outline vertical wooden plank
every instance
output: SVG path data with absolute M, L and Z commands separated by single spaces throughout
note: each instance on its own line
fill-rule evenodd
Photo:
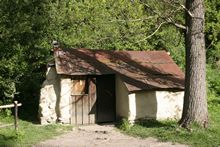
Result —
M 74 96 L 74 101 L 75 113 L 74 111 L 75 115 L 74 118 L 75 116 L 75 125 L 77 125 L 77 98 L 78 97 Z
M 97 121 L 95 119 L 96 111 L 96 84 L 95 86 L 96 79 L 94 78 L 90 78 L 89 85 L 90 86 L 89 89 L 89 103 L 90 101 L 89 106 L 89 120 L 90 122 L 88 123 L 93 124 Z
M 70 124 L 74 124 L 73 123 L 72 120 L 73 122 L 72 118 L 73 120 L 72 116 L 72 112 L 73 114 L 72 109 L 72 97 L 71 95 L 69 100 L 70 104 L 70 111 L 69 109 L 70 113 Z
M 87 124 L 90 124 L 90 115 L 89 114 L 90 110 L 90 106 L 89 93 L 87 96 Z
M 89 124 L 89 106 L 88 103 L 89 105 L 88 100 L 88 95 L 84 95 L 83 100 L 83 124 Z
M 83 122 L 80 124 L 84 124 L 84 119 L 83 121 L 84 117 L 83 119 L 84 109 L 84 95 L 82 95 L 81 98 L 82 104 L 81 108 L 82 112 L 81 116 L 82 120 L 81 122 Z
M 72 112 L 73 114 L 72 109 L 73 111 L 72 106 L 72 97 L 71 95 L 69 99 L 70 105 L 69 103 L 70 107 L 70 111 L 69 109 L 70 117 L 70 124 L 74 124 L 71 122 L 73 121 L 72 118 L 73 120 L 72 116 Z
M 82 119 L 83 110 L 82 112 L 83 102 L 81 94 L 80 96 L 76 96 L 77 100 L 76 98 L 76 105 L 77 113 L 76 111 L 77 119 L 77 125 L 83 124 L 82 123 L 82 121 L 83 117 Z
M 76 109 L 75 104 L 76 106 L 75 102 L 75 98 L 76 100 L 75 96 L 71 96 L 71 101 L 70 99 L 71 105 L 71 124 L 76 124 Z

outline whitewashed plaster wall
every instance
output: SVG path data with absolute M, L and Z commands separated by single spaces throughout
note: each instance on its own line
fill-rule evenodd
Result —
M 184 92 L 179 92 L 159 91 L 150 91 L 146 92 L 142 91 L 143 92 L 138 92 L 130 94 L 129 95 L 129 114 L 128 119 L 131 123 L 138 119 L 147 119 L 151 118 L 159 120 L 172 119 L 180 119 L 182 113 L 183 105 L 183 100 Z
M 183 100 L 184 92 L 160 91 L 141 91 L 129 94 L 129 92 L 123 81 L 121 80 L 119 76 L 116 76 L 116 112 L 117 118 L 128 118 L 129 121 L 132 122 L 139 119 L 155 119 L 159 120 L 172 119 L 180 119 L 182 113 L 183 105 Z
M 129 111 L 129 107 L 128 98 L 129 93 L 127 88 L 123 82 L 120 78 L 119 76 L 116 76 L 115 84 L 116 86 L 115 85 L 116 99 L 116 115 L 117 119 L 126 118 L 128 118 L 129 114 L 128 115 Z
M 70 103 L 70 99 L 72 91 L 72 86 L 73 84 L 71 79 L 70 78 L 66 78 L 62 77 L 60 80 L 60 98 L 58 104 L 59 102 L 59 106 L 60 116 L 58 117 L 58 121 L 62 123 L 66 124 L 70 123 L 70 107 L 71 109 Z
M 130 94 L 129 95 L 129 110 L 130 114 L 128 118 L 129 121 L 133 122 L 135 120 L 145 118 L 153 118 L 153 119 L 157 118 L 157 112 L 158 108 L 157 105 L 157 101 L 155 93 L 155 91 L 148 91 L 150 92 L 140 91 L 142 92 L 138 92 Z
M 184 92 L 178 92 L 160 91 L 156 91 L 157 105 L 159 109 L 157 111 L 157 119 L 163 120 L 166 119 L 174 119 L 179 120 L 181 118 L 183 107 L 184 96 Z

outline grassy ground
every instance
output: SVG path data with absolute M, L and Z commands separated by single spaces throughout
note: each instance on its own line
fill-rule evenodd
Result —
M 199 126 L 193 125 L 192 128 L 192 132 L 190 132 L 184 129 L 178 127 L 177 122 L 166 121 L 166 122 L 149 121 L 144 123 L 135 124 L 134 126 L 129 126 L 125 120 L 120 127 L 124 132 L 125 133 L 134 136 L 138 136 L 143 138 L 150 137 L 155 137 L 162 141 L 168 141 L 177 142 L 188 145 L 198 147 L 220 147 L 220 112 L 219 114 L 220 106 L 220 98 L 216 99 L 209 100 L 209 115 L 210 121 L 209 128 L 207 129 L 200 128 Z
M 48 139 L 61 134 L 70 130 L 71 130 L 72 127 L 70 126 L 56 125 L 58 124 L 48 125 L 42 126 L 34 124 L 30 122 L 19 120 L 19 131 L 16 133 L 13 126 L 4 128 L 0 128 L 0 146 L 25 146 L 30 146 L 40 141 Z M 0 126 L 3 124 L 13 123 L 13 118 L 9 117 L 4 117 L 0 116 Z
M 134 126 L 130 126 L 126 120 L 119 126 L 121 130 L 125 133 L 130 135 L 144 138 L 149 137 L 155 137 L 162 141 L 168 141 L 177 142 L 188 145 L 198 147 L 220 147 L 220 112 L 219 114 L 220 106 L 220 98 L 213 98 L 209 100 L 209 111 L 210 123 L 208 129 L 204 129 L 199 127 L 195 125 L 192 126 L 192 133 L 186 130 L 178 127 L 177 122 L 168 121 L 164 122 L 152 121 L 136 124 Z M 19 131 L 16 133 L 14 130 L 13 126 L 5 128 L 0 128 L 0 146 L 30 146 L 40 141 L 48 139 L 66 132 L 72 129 L 72 126 L 54 125 L 56 124 L 50 125 L 42 126 L 31 123 L 31 122 L 19 120 Z M 4 124 L 13 123 L 13 117 L 2 117 L 0 114 L 0 126 Z

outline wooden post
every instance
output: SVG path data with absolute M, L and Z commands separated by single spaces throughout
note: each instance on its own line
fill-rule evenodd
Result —
M 0 106 L 0 109 L 11 108 L 12 108 L 14 107 L 14 126 L 17 133 L 18 127 L 18 107 L 21 106 L 22 106 L 22 104 L 17 102 L 18 101 L 14 101 L 14 104 L 11 104 Z M 0 126 L 0 128 L 3 127 L 5 127 L 13 125 L 13 124 L 5 124 L 7 125 Z
M 14 110 L 14 114 L 15 112 L 14 117 L 14 121 L 15 131 L 19 130 L 18 129 L 18 104 L 17 106 L 18 102 L 16 101 L 14 101 L 14 108 L 15 106 Z

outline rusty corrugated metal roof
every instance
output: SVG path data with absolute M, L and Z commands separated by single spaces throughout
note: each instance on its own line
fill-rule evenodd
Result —
M 184 74 L 175 63 L 169 55 L 164 51 L 117 51 L 101 50 L 79 49 L 58 49 L 60 48 L 54 50 L 55 61 L 56 65 L 56 69 L 58 74 L 71 75 L 94 75 L 111 74 L 115 74 L 119 75 L 127 87 L 130 92 L 135 91 L 143 90 L 162 89 L 184 89 Z

